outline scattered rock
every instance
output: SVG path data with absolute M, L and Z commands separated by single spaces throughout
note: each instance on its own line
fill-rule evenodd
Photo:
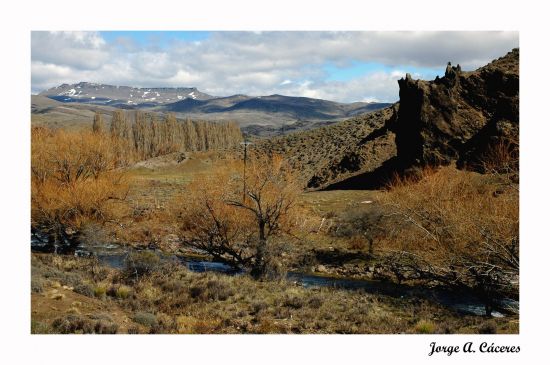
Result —
M 161 245 L 166 249 L 170 251 L 176 251 L 179 249 L 180 245 L 180 240 L 178 236 L 174 234 L 169 234 L 165 236 L 164 236 L 161 241 Z
M 318 265 L 315 270 L 316 272 L 323 273 L 328 273 L 328 272 L 327 268 L 323 265 Z
M 79 309 L 75 307 L 72 307 L 68 309 L 67 312 L 73 314 L 81 314 L 81 313 Z
M 73 235 L 77 233 L 77 231 L 70 227 L 69 227 L 65 229 L 65 233 L 68 235 Z

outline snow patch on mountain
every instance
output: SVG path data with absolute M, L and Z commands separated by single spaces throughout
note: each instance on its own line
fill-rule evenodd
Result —
M 72 89 L 71 89 L 67 91 L 59 93 L 58 95 L 62 96 L 63 95 L 70 96 L 74 96 L 76 94 L 76 90 L 74 88 Z

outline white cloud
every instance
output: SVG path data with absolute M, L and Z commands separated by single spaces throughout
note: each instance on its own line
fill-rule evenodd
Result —
M 348 81 L 321 81 L 317 82 L 309 81 L 285 89 L 285 94 L 295 96 L 304 96 L 324 99 L 343 102 L 356 101 L 388 101 L 392 102 L 397 100 L 398 90 L 397 80 L 405 75 L 392 72 L 376 72 Z
M 141 45 L 125 37 L 107 43 L 97 32 L 32 32 L 32 90 L 37 91 L 66 82 L 87 81 L 136 86 L 193 86 L 213 95 L 247 94 L 254 95 L 282 94 L 325 98 L 340 101 L 355 101 L 373 99 L 384 101 L 395 101 L 398 96 L 397 79 L 404 75 L 403 67 L 409 67 L 443 70 L 447 62 L 460 63 L 465 70 L 478 67 L 502 55 L 519 44 L 517 32 L 213 32 L 208 38 L 198 41 L 175 41 L 163 48 L 153 45 Z M 348 81 L 327 81 L 328 74 L 324 67 L 329 63 L 338 67 L 350 66 L 352 61 L 385 64 L 385 70 L 369 73 Z
M 90 70 L 99 69 L 109 58 L 109 52 L 106 46 L 106 43 L 97 32 L 31 32 L 32 59 L 40 61 L 70 67 L 81 70 Z

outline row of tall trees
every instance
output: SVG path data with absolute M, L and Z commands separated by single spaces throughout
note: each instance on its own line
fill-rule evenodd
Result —
M 155 115 L 137 111 L 132 114 L 119 110 L 113 113 L 110 129 L 110 135 L 114 138 L 127 142 L 127 147 L 133 147 L 137 159 L 145 159 L 179 151 L 203 151 L 228 148 L 238 144 L 242 139 L 242 135 L 237 124 L 233 122 L 224 122 L 216 123 L 212 122 L 187 120 L 183 122 L 177 120 L 173 114 L 169 114 L 162 120 L 158 120 Z M 97 133 L 107 133 L 101 114 L 96 113 L 93 125 L 93 131 Z

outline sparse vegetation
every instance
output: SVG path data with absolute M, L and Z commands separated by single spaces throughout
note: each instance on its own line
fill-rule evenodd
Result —
M 101 299 L 105 298 L 107 290 L 105 286 L 102 284 L 99 285 L 95 287 L 93 292 L 95 297 Z
M 123 285 L 121 285 L 117 287 L 115 293 L 116 298 L 121 299 L 126 299 L 130 296 L 131 292 L 131 288 L 127 286 Z
M 45 297 L 37 293 L 33 293 L 33 333 L 179 333 L 419 333 L 476 333 L 486 331 L 490 328 L 498 333 L 517 333 L 518 327 L 514 318 L 498 318 L 488 319 L 476 316 L 460 315 L 424 300 L 391 297 L 357 291 L 338 290 L 329 288 L 309 289 L 298 286 L 286 281 L 257 281 L 245 276 L 230 276 L 223 274 L 190 272 L 185 267 L 166 264 L 157 271 L 136 282 L 130 280 L 122 284 L 126 280 L 123 272 L 110 268 L 101 282 L 108 286 L 125 285 L 134 293 L 123 301 L 109 296 L 101 301 L 96 298 L 66 291 L 67 297 L 56 304 L 61 307 L 66 302 L 66 308 L 78 308 L 80 313 L 59 314 L 50 310 Z M 33 254 L 32 263 L 33 275 L 42 275 L 47 271 L 51 280 L 57 280 L 64 285 L 66 267 L 71 267 L 73 274 L 78 276 L 81 281 L 94 281 L 87 258 L 62 257 L 54 263 L 50 255 Z
M 129 255 L 126 260 L 126 264 L 127 266 L 126 270 L 129 277 L 134 277 L 137 281 L 141 276 L 149 274 L 156 270 L 160 264 L 160 258 L 154 252 L 148 251 L 142 251 L 140 252 L 134 252 Z
M 395 155 L 394 134 L 386 131 L 393 114 L 393 107 L 388 107 L 376 112 L 360 115 L 335 124 L 310 130 L 258 141 L 256 148 L 264 153 L 284 156 L 295 171 L 302 187 L 313 188 L 319 188 L 324 187 L 333 182 L 341 180 L 363 170 L 376 167 L 385 160 Z
M 420 320 L 416 325 L 415 327 L 415 331 L 420 334 L 434 334 L 435 332 L 436 327 L 433 322 L 424 320 Z
M 137 323 L 147 327 L 154 327 L 158 325 L 157 319 L 155 315 L 151 313 L 145 312 L 137 312 L 134 316 L 133 320 Z
M 63 334 L 116 334 L 119 326 L 111 320 L 108 316 L 101 316 L 104 318 L 94 318 L 94 316 L 91 318 L 75 314 L 68 314 L 68 315 L 56 318 L 52 323 L 53 332 Z

